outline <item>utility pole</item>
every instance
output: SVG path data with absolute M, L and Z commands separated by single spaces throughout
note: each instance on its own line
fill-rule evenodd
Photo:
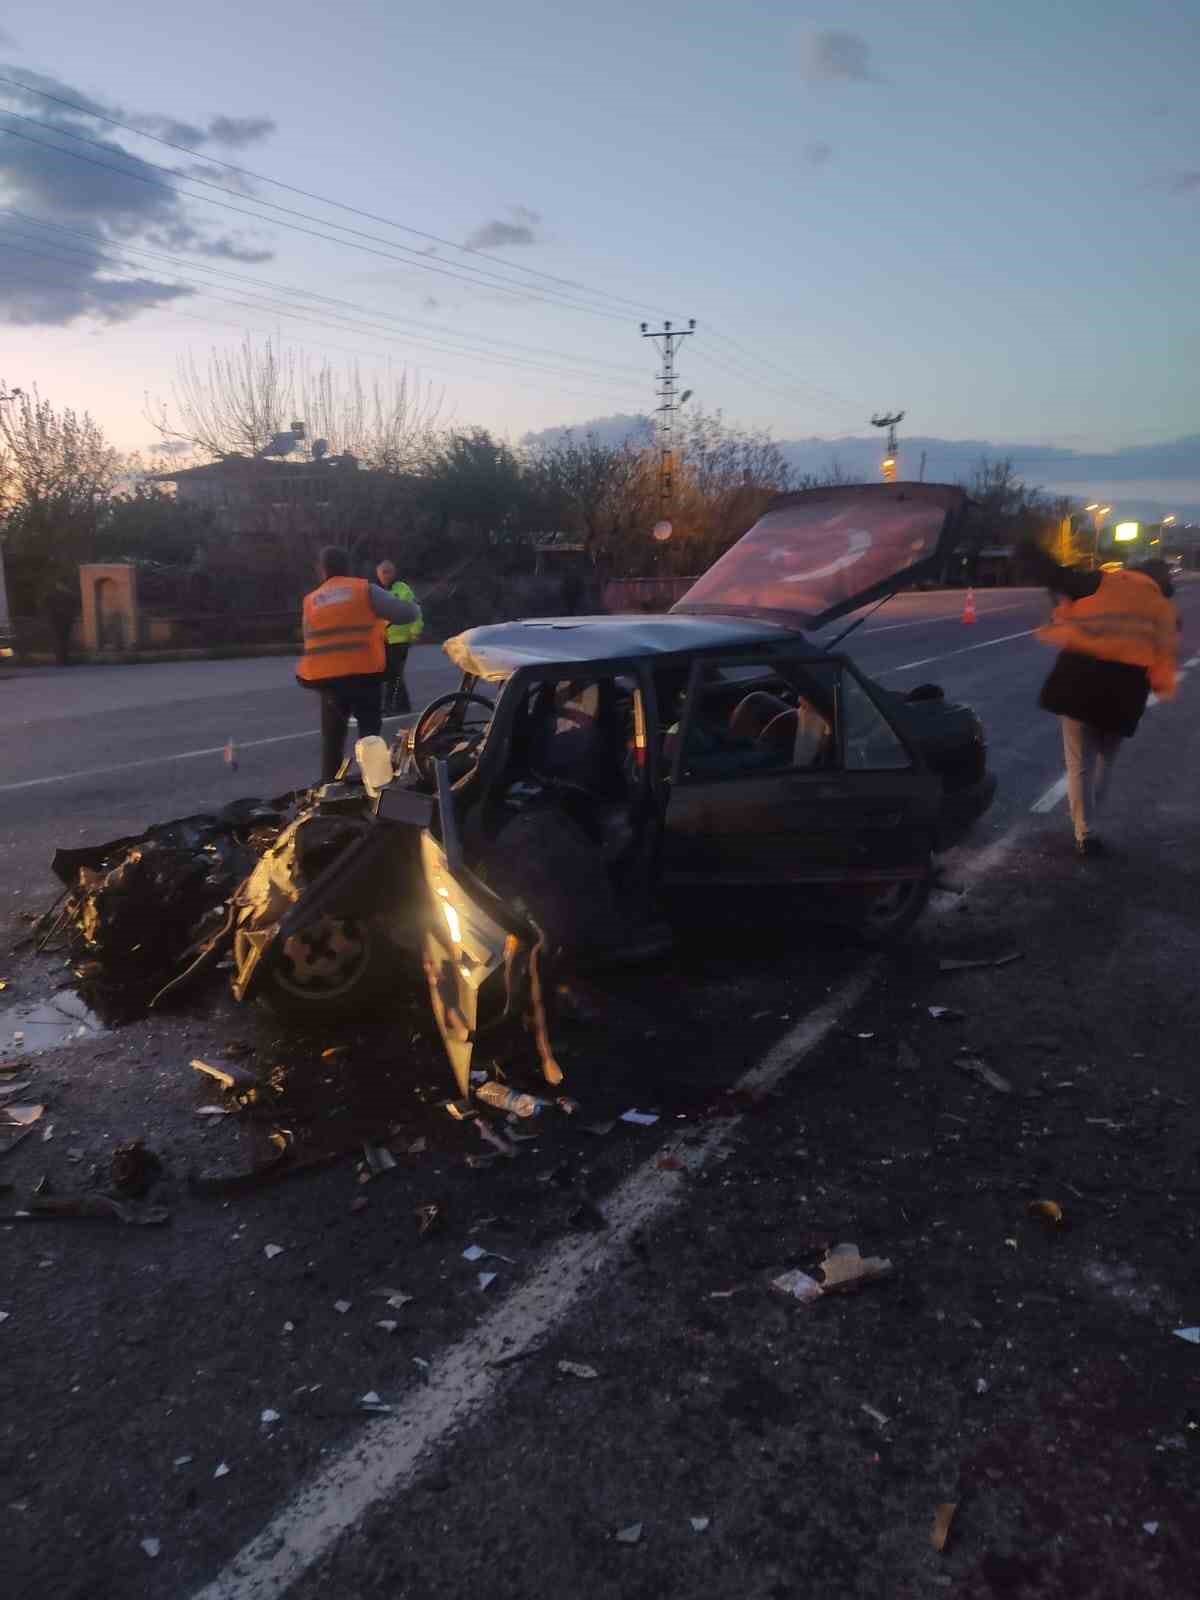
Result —
M 687 329 L 674 329 L 671 321 L 664 321 L 662 330 L 652 331 L 644 321 L 641 325 L 641 335 L 660 344 L 661 362 L 658 380 L 657 430 L 659 455 L 659 519 L 654 530 L 655 538 L 665 543 L 671 536 L 670 512 L 673 495 L 675 388 L 675 353 L 681 339 L 694 333 L 696 328 L 695 319 L 689 319 Z
M 897 475 L 897 445 L 895 428 L 905 415 L 903 411 L 890 414 L 884 413 L 872 415 L 871 424 L 878 428 L 888 428 L 886 453 L 881 462 L 881 473 L 886 482 L 895 482 Z

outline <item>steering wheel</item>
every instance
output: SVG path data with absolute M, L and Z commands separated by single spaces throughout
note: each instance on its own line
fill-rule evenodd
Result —
M 422 712 L 413 728 L 410 750 L 420 778 L 431 785 L 436 783 L 435 762 L 441 758 L 463 769 L 452 773 L 452 777 L 461 777 L 477 760 L 494 712 L 494 703 L 477 694 L 455 691 L 436 698 Z M 471 711 L 477 712 L 472 720 Z

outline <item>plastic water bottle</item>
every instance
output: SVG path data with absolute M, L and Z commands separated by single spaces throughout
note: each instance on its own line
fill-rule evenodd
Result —
M 477 1099 L 497 1109 L 512 1113 L 521 1118 L 529 1118 L 539 1115 L 547 1104 L 533 1095 L 520 1092 L 489 1080 L 477 1086 L 474 1091 Z
M 389 748 L 384 740 L 377 735 L 363 738 L 356 742 L 355 755 L 368 795 L 375 799 L 383 788 L 390 784 L 394 776 Z

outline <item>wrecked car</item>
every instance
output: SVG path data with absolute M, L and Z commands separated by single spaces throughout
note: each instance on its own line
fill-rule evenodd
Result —
M 463 674 L 459 689 L 430 703 L 394 750 L 396 777 L 366 804 L 362 787 L 342 782 L 318 790 L 314 809 L 281 835 L 235 898 L 235 993 L 311 1019 L 354 1013 L 405 971 L 424 974 L 462 1097 L 469 1098 L 475 1044 L 487 1034 L 532 1030 L 545 1078 L 558 1082 L 543 1004 L 549 971 L 651 956 L 668 948 L 675 899 L 699 888 L 709 901 L 749 890 L 851 923 L 872 942 L 901 937 L 918 918 L 932 889 L 934 848 L 987 809 L 995 790 L 979 719 L 930 688 L 906 697 L 880 689 L 842 652 L 814 644 L 809 635 L 936 570 L 957 538 L 967 497 L 950 486 L 881 484 L 786 494 L 667 614 L 536 619 L 471 629 L 443 646 Z

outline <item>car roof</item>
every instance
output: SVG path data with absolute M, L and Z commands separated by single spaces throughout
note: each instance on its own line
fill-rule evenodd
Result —
M 656 614 L 635 613 L 593 616 L 527 619 L 474 628 L 446 640 L 442 648 L 463 672 L 488 681 L 504 681 L 522 667 L 654 657 L 684 656 L 698 651 L 807 643 L 798 631 L 770 622 L 714 615 Z

